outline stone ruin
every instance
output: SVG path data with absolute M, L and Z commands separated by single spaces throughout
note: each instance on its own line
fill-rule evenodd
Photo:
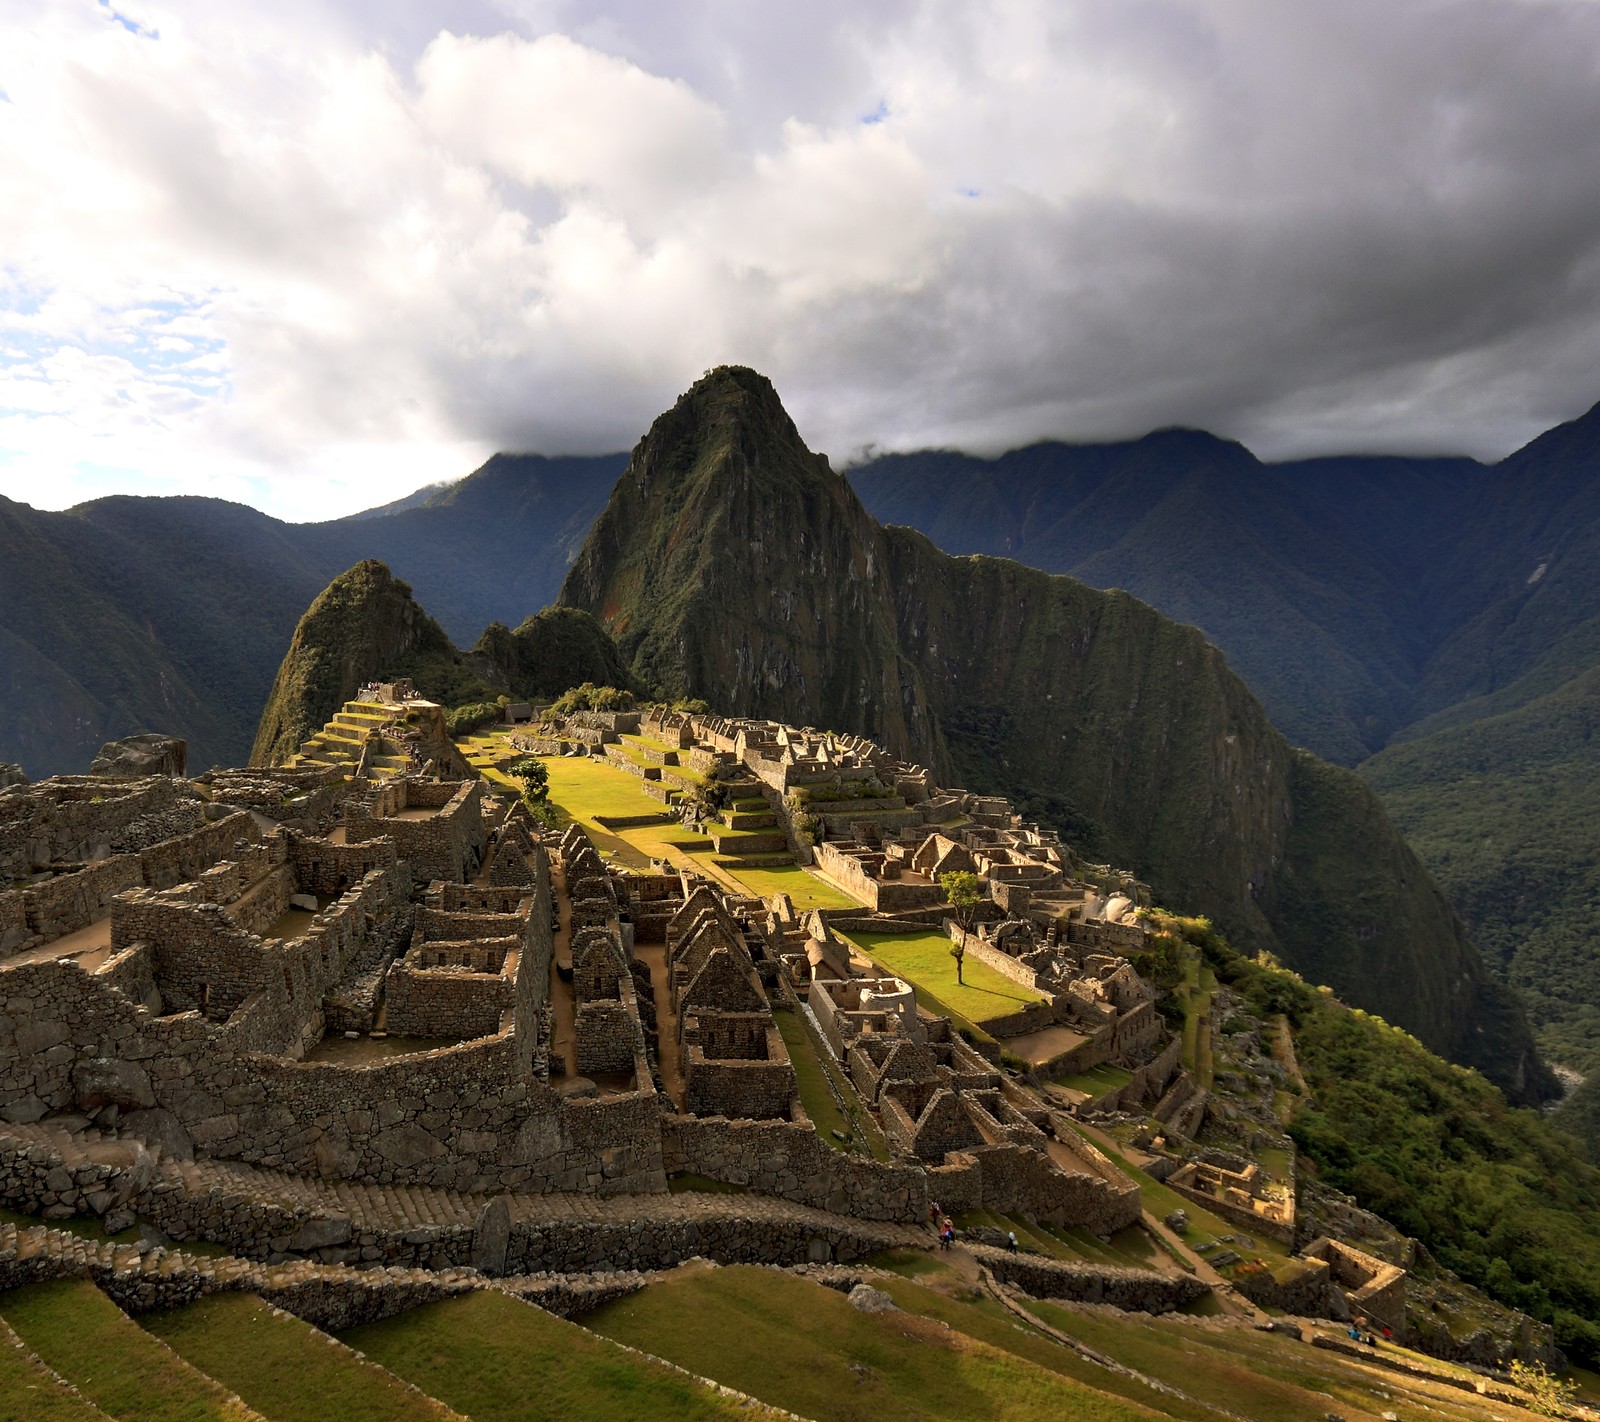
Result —
M 885 1244 L 884 1228 L 918 1224 L 935 1195 L 950 1208 L 1032 1209 L 1044 1218 L 1110 1231 L 1138 1218 L 1138 1192 L 1090 1148 L 1054 1159 L 1047 1115 L 892 981 L 832 988 L 832 1048 L 842 1048 L 847 1084 L 882 1125 L 892 1158 L 876 1161 L 820 1140 L 798 1097 L 796 1069 L 776 1014 L 809 1011 L 782 966 L 803 927 L 787 904 L 729 895 L 691 874 L 614 872 L 577 827 L 552 836 L 469 781 L 347 779 L 328 766 L 213 772 L 199 779 L 63 777 L 11 789 L 0 809 L 0 955 L 0 1199 L 49 1216 L 91 1210 L 119 1228 L 133 1216 L 261 1258 L 299 1252 L 345 1260 L 356 1231 L 328 1186 L 511 1202 L 509 1259 L 531 1247 L 535 1197 L 670 1199 L 667 1177 L 686 1171 L 741 1187 L 782 1210 L 811 1209 L 814 1246 L 776 1227 L 770 1240 L 834 1258 Z M 470 1245 L 406 1243 L 410 1232 L 370 1225 L 359 1256 L 380 1263 L 470 1263 Z M 287 1232 L 264 1223 L 292 1183 L 311 1219 Z M 771 1258 L 777 1242 L 729 1256 Z
M 1204 1106 L 1127 955 L 1143 946 L 1142 885 L 1072 853 L 998 799 L 948 790 L 861 738 L 658 710 L 576 716 L 558 728 L 568 748 L 604 755 L 622 734 L 649 733 L 662 796 L 674 795 L 673 768 L 711 770 L 771 807 L 773 833 L 793 847 L 802 815 L 820 825 L 815 866 L 871 907 L 798 914 L 788 901 L 733 894 L 688 870 L 612 868 L 578 826 L 552 833 L 472 779 L 436 779 L 392 766 L 372 777 L 317 758 L 284 769 L 214 770 L 191 781 L 163 775 L 60 777 L 0 793 L 0 964 L 0 1202 L 51 1218 L 92 1211 L 117 1229 L 136 1218 L 254 1259 L 433 1269 L 659 1267 L 692 1253 L 769 1262 L 850 1258 L 911 1242 L 933 1199 L 947 1211 L 994 1210 L 1106 1235 L 1141 1218 L 1138 1188 L 1069 1124 L 1070 1116 L 1156 1103 L 1156 1117 L 1194 1130 Z M 919 1005 L 909 984 L 870 967 L 840 931 L 946 932 L 969 956 L 1035 991 L 1040 1002 L 985 1027 L 999 1042 L 977 1043 Z M 835 1096 L 886 1148 L 875 1160 L 858 1140 L 823 1140 L 800 1098 L 800 1051 L 823 1062 Z M 1047 1078 L 1105 1063 L 1127 1068 L 1130 1083 L 1100 1100 L 1062 1098 Z M 985 898 L 969 930 L 954 924 L 937 877 L 955 868 L 977 874 Z M 745 1191 L 738 1205 L 668 1193 L 669 1178 L 688 1175 Z M 415 703 L 409 687 L 364 692 L 386 715 Z M 1215 1194 L 1198 1167 L 1173 1187 Z

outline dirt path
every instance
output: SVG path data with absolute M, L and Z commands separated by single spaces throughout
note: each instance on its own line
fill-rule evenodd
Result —
M 557 968 L 564 966 L 570 971 L 572 965 L 571 942 L 571 904 L 567 893 L 564 866 L 553 856 L 550 867 L 552 893 L 558 912 L 558 926 L 555 932 L 551 961 L 549 990 L 552 1009 L 552 1054 L 559 1055 L 565 1063 L 565 1075 L 569 1080 L 577 1075 L 575 1043 L 575 1000 L 571 983 L 562 981 Z
M 635 957 L 650 967 L 658 1033 L 658 1059 L 664 1087 L 679 1112 L 685 1111 L 685 1077 L 678 1031 L 678 1020 L 671 1001 L 665 946 L 660 944 L 635 945 Z
M 111 922 L 109 916 L 90 923 L 85 927 L 42 946 L 27 950 L 0 961 L 0 970 L 32 963 L 47 962 L 63 957 L 75 957 L 86 970 L 92 970 L 104 962 L 109 955 L 111 940 Z

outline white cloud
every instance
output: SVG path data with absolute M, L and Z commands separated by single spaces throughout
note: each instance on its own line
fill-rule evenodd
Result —
M 1577 0 L 1358 0 L 1336 7 L 1288 7 L 1265 0 L 1099 0 L 810 6 L 501 0 L 373 6 L 352 0 L 145 0 L 111 10 L 89 0 L 0 0 L 0 493 L 56 507 L 121 478 L 128 490 L 225 492 L 291 517 L 328 517 L 464 471 L 495 447 L 587 452 L 626 446 L 706 365 L 743 360 L 771 373 L 811 441 L 841 459 L 862 445 L 957 443 L 990 450 L 1042 436 L 1108 437 L 1184 421 L 1245 438 L 1266 454 L 1338 449 L 1504 449 L 1592 402 L 1600 324 L 1600 9 Z

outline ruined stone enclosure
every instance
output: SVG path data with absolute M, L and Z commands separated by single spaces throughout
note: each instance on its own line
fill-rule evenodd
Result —
M 772 903 L 730 892 L 686 870 L 614 871 L 579 827 L 549 833 L 472 781 L 395 774 L 365 781 L 319 766 L 210 773 L 199 780 L 70 778 L 10 787 L 0 799 L 0 981 L 0 1201 L 52 1219 L 87 1211 L 117 1228 L 142 1218 L 177 1240 L 207 1240 L 254 1259 L 506 1272 L 522 1268 L 659 1267 L 694 1253 L 778 1263 L 855 1258 L 885 1247 L 917 1243 L 931 1198 L 951 1209 L 1024 1210 L 1048 1222 L 1109 1232 L 1138 1219 L 1138 1190 L 1072 1133 L 1056 1138 L 1049 1109 L 920 1007 L 904 981 L 855 972 L 846 953 L 810 989 L 792 970 L 811 933 L 780 894 Z M 682 756 L 750 755 L 766 783 L 887 770 L 866 747 L 684 719 L 675 727 Z M 800 1073 L 828 1057 L 836 1087 L 884 1143 L 876 1155 L 819 1133 L 800 1097 Z M 670 1193 L 673 1176 L 716 1183 L 742 1198 Z M 907 769 L 890 780 L 899 795 L 929 795 L 926 780 Z M 1001 827 L 970 822 L 998 864 Z

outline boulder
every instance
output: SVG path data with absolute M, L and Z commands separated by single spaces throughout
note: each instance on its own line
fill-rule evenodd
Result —
M 139 777 L 157 775 L 181 777 L 185 774 L 187 758 L 187 743 L 183 739 L 157 733 L 144 733 L 104 744 L 92 762 L 89 773 L 94 776 L 113 777 Z
M 94 1111 L 112 1104 L 130 1111 L 156 1107 L 156 1099 L 147 1073 L 134 1063 L 104 1058 L 91 1058 L 79 1062 L 71 1069 L 75 1104 L 81 1110 Z
M 889 1294 L 864 1283 L 859 1283 L 849 1292 L 848 1301 L 852 1307 L 867 1313 L 881 1313 L 896 1309 L 897 1305 Z
M 478 1215 L 474 1228 L 470 1265 L 484 1274 L 494 1276 L 504 1275 L 510 1240 L 511 1221 L 508 1203 L 503 1196 L 497 1196 L 486 1203 Z
M 158 1108 L 132 1111 L 122 1116 L 120 1126 L 125 1133 L 135 1135 L 159 1147 L 162 1157 L 166 1159 L 186 1161 L 193 1159 L 193 1145 L 187 1132 L 177 1117 L 169 1110 Z

